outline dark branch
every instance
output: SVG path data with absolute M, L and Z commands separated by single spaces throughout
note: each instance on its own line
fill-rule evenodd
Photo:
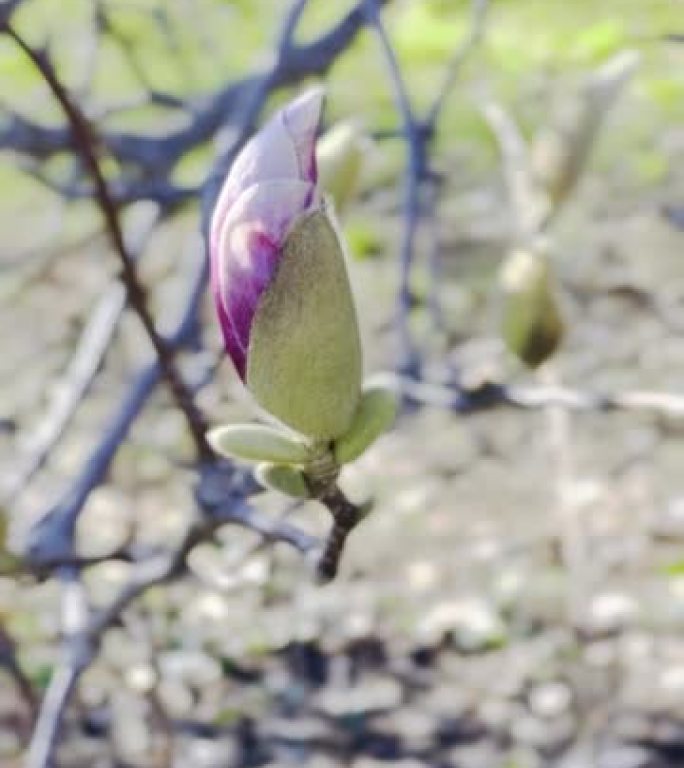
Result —
M 204 459 L 211 457 L 211 452 L 205 437 L 207 425 L 203 415 L 195 404 L 192 394 L 185 384 L 174 363 L 174 349 L 164 341 L 158 332 L 150 312 L 146 288 L 141 283 L 131 255 L 124 239 L 116 206 L 112 199 L 98 159 L 98 139 L 84 114 L 65 88 L 46 54 L 33 48 L 10 26 L 6 24 L 5 32 L 21 49 L 33 63 L 42 76 L 62 108 L 72 131 L 76 147 L 92 180 L 95 198 L 102 213 L 109 236 L 120 263 L 128 301 L 141 321 L 154 348 L 165 380 L 185 417 L 199 456 Z
M 260 87 L 268 75 L 268 89 L 273 90 L 295 84 L 306 77 L 326 74 L 338 58 L 352 43 L 365 24 L 362 1 L 326 33 L 310 43 L 296 45 L 290 41 L 287 46 L 280 45 L 277 66 L 228 84 L 197 102 L 199 106 L 189 114 L 187 124 L 159 136 L 148 136 L 125 131 L 99 129 L 98 135 L 102 145 L 124 169 L 135 169 L 136 175 L 123 176 L 111 182 L 113 199 L 120 204 L 147 199 L 170 204 L 182 202 L 195 194 L 196 190 L 177 188 L 168 181 L 171 171 L 189 151 L 211 140 L 220 130 L 244 124 L 243 112 L 245 103 L 249 104 L 256 88 Z M 16 115 L 9 115 L 0 130 L 0 148 L 10 149 L 34 158 L 47 159 L 53 155 L 73 150 L 73 140 L 69 128 L 39 125 Z M 86 194 L 82 185 L 75 188 L 71 186 L 67 189 L 76 197 Z M 303 11 L 295 6 L 291 11 L 296 20 Z M 390 0 L 378 0 L 379 5 L 385 5 Z

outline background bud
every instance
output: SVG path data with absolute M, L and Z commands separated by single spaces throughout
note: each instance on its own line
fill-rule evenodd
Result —
M 508 349 L 528 366 L 534 368 L 540 365 L 554 353 L 563 336 L 563 324 L 558 307 L 548 261 L 544 255 L 524 249 L 519 249 L 512 252 L 505 262 L 501 272 L 500 281 L 503 293 L 502 334 Z
M 353 199 L 357 192 L 361 175 L 363 158 L 368 144 L 368 138 L 355 121 L 345 121 L 332 126 L 318 141 L 316 151 L 319 186 L 334 199 L 336 211 L 341 213 Z

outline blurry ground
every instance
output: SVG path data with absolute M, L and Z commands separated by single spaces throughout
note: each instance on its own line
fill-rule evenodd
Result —
M 375 512 L 351 537 L 338 581 L 324 589 L 313 585 L 305 563 L 285 549 L 252 553 L 253 537 L 231 527 L 193 554 L 191 578 L 149 592 L 106 637 L 99 661 L 86 673 L 69 722 L 62 754 L 64 766 L 164 766 L 172 743 L 176 766 L 449 766 L 453 768 L 585 768 L 672 768 L 684 764 L 684 423 L 622 413 L 570 417 L 566 442 L 554 440 L 552 414 L 499 411 L 459 417 L 427 407 L 409 414 L 343 477 L 351 494 L 377 496 Z M 671 113 L 644 118 L 644 86 L 638 84 L 618 107 L 579 194 L 559 223 L 556 257 L 571 331 L 552 374 L 570 386 L 610 391 L 639 387 L 680 393 L 684 388 L 684 239 L 659 214 L 663 202 L 684 202 L 684 123 Z M 444 354 L 469 377 L 492 376 L 532 383 L 508 358 L 496 338 L 496 305 L 492 284 L 506 232 L 505 202 L 496 169 L 478 140 L 443 142 L 439 162 L 449 179 L 440 217 L 445 266 L 443 297 L 451 338 L 436 338 L 422 310 L 416 311 L 415 330 L 441 376 Z M 54 378 L 63 369 L 82 324 L 112 274 L 112 260 L 98 240 L 53 258 L 36 251 L 20 272 L 7 270 L 0 310 L 1 461 L 9 466 L 16 449 L 13 434 L 37 422 Z M 183 422 L 159 394 L 120 453 L 108 483 L 93 494 L 80 523 L 83 553 L 103 552 L 131 533 L 149 544 L 173 542 L 191 505 Z M 353 245 L 369 241 L 380 251 L 352 264 L 370 372 L 393 363 L 392 300 L 397 273 L 392 257 L 400 235 L 395 180 L 389 171 L 345 221 Z M 135 321 L 127 317 L 93 391 L 61 449 L 21 502 L 25 516 L 44 509 L 78 467 L 145 348 Z M 0 578 L 0 614 L 20 646 L 20 661 L 35 684 L 45 686 L 58 651 L 56 586 Z M 142 268 L 147 282 L 156 285 L 159 311 L 175 306 L 198 250 L 195 217 L 191 214 L 156 234 Z M 15 766 L 25 718 L 11 680 L 2 676 L 0 686 L 0 766 Z M 201 401 L 216 422 L 250 412 L 227 363 Z M 95 567 L 89 574 L 93 602 L 105 601 L 127 573 L 123 563 Z M 311 505 L 291 512 L 292 520 L 316 532 L 326 524 L 320 509 Z M 536 76 L 528 75 L 519 91 L 532 91 L 530 114 L 539 108 Z M 280 500 L 265 495 L 258 503 L 273 514 L 284 513 Z M 207 305 L 208 336 L 218 342 Z

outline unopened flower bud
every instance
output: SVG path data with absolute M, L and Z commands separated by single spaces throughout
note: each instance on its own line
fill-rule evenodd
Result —
M 518 249 L 511 252 L 502 269 L 500 279 L 503 295 L 502 334 L 508 349 L 530 368 L 537 368 L 554 353 L 562 338 L 564 330 L 563 323 L 557 304 L 552 277 L 547 259 L 544 255 L 525 249 Z
M 368 139 L 356 121 L 349 120 L 332 126 L 318 141 L 316 152 L 319 180 L 319 186 L 333 198 L 337 212 L 341 213 L 353 199 L 358 190 L 363 160 L 368 144 Z
M 315 442 L 331 441 L 346 432 L 356 411 L 360 394 L 362 364 L 359 334 L 342 244 L 330 212 L 318 193 L 315 153 L 315 138 L 322 108 L 323 92 L 318 88 L 309 91 L 278 112 L 241 151 L 225 181 L 212 220 L 210 245 L 213 289 L 226 348 L 242 380 L 257 401 L 270 415 Z

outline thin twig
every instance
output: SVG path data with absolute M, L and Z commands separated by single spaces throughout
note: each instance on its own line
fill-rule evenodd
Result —
M 395 104 L 400 115 L 403 129 L 403 136 L 406 144 L 407 160 L 404 184 L 403 221 L 404 230 L 400 255 L 400 282 L 398 294 L 398 327 L 401 359 L 399 367 L 401 371 L 413 374 L 417 373 L 419 366 L 418 354 L 412 339 L 409 324 L 409 316 L 412 304 L 411 285 L 411 273 L 414 256 L 416 236 L 421 216 L 421 185 L 426 169 L 426 143 L 421 127 L 414 113 L 397 58 L 381 18 L 377 0 L 365 0 L 365 10 L 369 22 L 376 35 L 386 63 L 393 90 Z
M 443 408 L 466 414 L 479 412 L 497 407 L 507 406 L 523 410 L 536 410 L 546 408 L 551 405 L 578 412 L 642 412 L 673 419 L 684 418 L 684 396 L 662 392 L 643 390 L 636 390 L 619 393 L 605 393 L 562 387 L 538 386 L 513 386 L 488 382 L 472 389 L 455 388 L 404 376 L 387 374 L 382 377 L 384 382 L 411 402 Z
M 115 202 L 122 204 L 148 199 L 167 205 L 178 205 L 197 198 L 198 189 L 186 186 L 182 187 L 170 181 L 171 173 L 181 159 L 194 148 L 209 142 L 219 132 L 234 124 L 242 124 L 243 106 L 253 93 L 255 85 L 263 80 L 264 72 L 257 72 L 222 86 L 199 101 L 184 124 L 159 135 L 99 129 L 101 143 L 122 168 L 122 174 L 110 181 L 111 195 Z M 366 22 L 363 6 L 364 0 L 360 0 L 336 24 L 319 37 L 305 44 L 289 44 L 287 54 L 273 71 L 270 86 L 271 90 L 296 84 L 306 77 L 325 74 L 339 57 L 352 43 Z M 47 160 L 57 154 L 73 151 L 72 134 L 68 127 L 43 125 L 9 112 L 0 126 L 0 146 L 35 159 Z M 70 184 L 60 190 L 71 199 L 90 198 L 93 191 L 86 184 Z M 382 6 L 390 0 L 377 0 Z
M 463 65 L 474 48 L 478 46 L 484 36 L 486 18 L 490 0 L 471 0 L 471 21 L 468 33 L 456 49 L 447 65 L 446 71 L 443 82 L 426 118 L 426 124 L 434 130 L 450 94 L 460 74 Z
M 531 163 L 527 144 L 518 126 L 512 116 L 499 104 L 490 100 L 483 105 L 482 111 L 498 143 L 502 159 L 504 177 L 510 199 L 517 238 L 525 244 L 539 235 L 541 226 L 546 216 L 548 201 L 537 191 L 532 175 Z
M 156 359 L 143 367 L 133 379 L 97 443 L 79 473 L 72 481 L 62 497 L 30 530 L 23 548 L 24 558 L 34 567 L 44 568 L 56 563 L 69 562 L 75 558 L 73 535 L 77 519 L 92 490 L 104 480 L 114 456 L 160 380 L 162 374 L 160 360 Z M 168 339 L 170 345 L 182 347 L 194 330 L 197 318 L 208 280 L 208 266 L 205 259 L 197 259 L 197 272 L 190 285 L 176 326 Z
M 18 691 L 25 704 L 28 711 L 29 720 L 31 725 L 35 719 L 37 711 L 37 700 L 30 681 L 21 667 L 17 657 L 17 650 L 15 642 L 1 622 L 0 624 L 0 668 L 4 668 L 14 681 Z
M 94 194 L 104 219 L 108 234 L 119 260 L 129 303 L 141 321 L 157 355 L 164 378 L 185 418 L 199 457 L 205 459 L 211 458 L 211 450 L 206 439 L 207 424 L 192 395 L 177 369 L 174 360 L 174 349 L 166 343 L 158 332 L 150 311 L 146 288 L 141 283 L 132 257 L 124 240 L 117 209 L 112 199 L 98 159 L 96 147 L 98 143 L 92 127 L 78 105 L 71 97 L 59 78 L 46 53 L 33 48 L 9 25 L 4 25 L 4 31 L 13 40 L 33 63 L 42 76 L 62 108 L 71 128 L 75 145 L 91 177 L 94 187 Z
M 62 628 L 64 637 L 61 662 L 54 671 L 42 703 L 25 762 L 25 768 L 54 768 L 54 750 L 58 739 L 66 708 L 80 676 L 92 660 L 95 650 L 92 640 L 86 633 L 87 609 L 87 599 L 85 589 L 80 579 L 80 574 L 72 568 L 61 569 L 60 577 L 62 582 L 61 605 Z
M 0 498 L 0 506 L 9 506 L 41 468 L 62 437 L 93 381 L 108 349 L 126 304 L 126 290 L 118 280 L 103 294 L 82 332 L 74 353 L 61 379 L 54 385 L 53 393 L 46 411 L 38 421 L 36 430 L 22 440 L 22 457 L 19 465 L 11 476 Z M 147 238 L 158 220 L 157 214 L 140 232 L 135 233 L 136 242 L 132 249 L 136 254 L 142 248 L 143 240 Z
M 555 479 L 555 529 L 560 548 L 560 561 L 568 573 L 566 603 L 567 618 L 570 626 L 577 626 L 589 595 L 588 575 L 587 571 L 590 561 L 587 551 L 587 542 L 575 491 L 575 467 L 572 432 L 572 412 L 558 403 L 549 403 L 543 410 L 547 431 L 549 454 L 553 467 L 551 474 Z M 538 371 L 539 381 L 553 388 L 558 388 L 559 376 L 556 361 L 552 360 Z
M 365 515 L 365 509 L 351 502 L 343 493 L 336 484 L 332 484 L 318 499 L 328 510 L 332 514 L 333 522 L 316 565 L 316 574 L 320 583 L 326 583 L 332 581 L 337 574 L 339 563 L 345 547 L 347 539 L 352 531 L 361 521 Z

